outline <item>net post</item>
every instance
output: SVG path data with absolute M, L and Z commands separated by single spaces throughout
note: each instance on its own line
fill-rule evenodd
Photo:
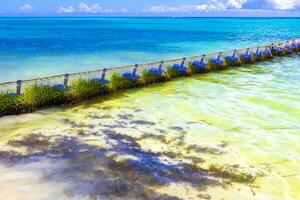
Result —
M 219 54 L 217 58 L 217 60 L 220 60 L 222 55 L 222 52 L 219 52 Z
M 236 48 L 233 52 L 232 58 L 233 57 L 235 57 L 237 52 Z
M 101 81 L 105 80 L 105 76 L 106 76 L 107 69 L 105 69 L 107 68 L 103 69 L 101 77 Z
M 247 48 L 246 53 L 247 56 L 249 52 L 249 48 Z
M 64 77 L 63 87 L 64 85 L 65 89 L 68 85 L 69 74 L 65 74 Z
M 181 66 L 184 66 L 186 60 L 185 56 L 184 58 L 182 58 Z
M 200 63 L 203 63 L 204 61 L 205 55 L 203 54 L 201 58 Z
M 17 81 L 16 94 L 19 95 L 21 94 L 22 82 L 23 81 L 19 80 Z
M 164 62 L 165 61 L 161 61 L 159 66 L 158 69 L 161 70 L 162 70 L 162 69 Z
M 135 75 L 136 75 L 137 69 L 139 65 L 137 64 L 135 64 L 133 70 L 132 74 Z

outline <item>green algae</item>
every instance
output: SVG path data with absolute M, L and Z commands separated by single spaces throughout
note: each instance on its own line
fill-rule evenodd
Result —
M 227 61 L 223 61 L 223 63 L 222 64 L 218 64 L 209 60 L 208 65 L 209 63 L 210 68 L 213 70 L 225 70 L 228 66 L 226 62 Z
M 235 61 L 228 59 L 225 57 L 225 60 L 228 66 L 233 67 L 243 66 L 241 65 L 243 64 L 241 60 L 242 59 L 238 59 L 237 61 Z
M 0 94 L 0 116 L 15 114 L 20 114 L 25 113 L 32 112 L 39 108 L 42 108 L 54 105 L 58 105 L 64 102 L 64 93 L 62 90 L 56 89 L 50 86 L 41 86 L 33 85 L 26 88 L 26 91 L 24 95 L 19 95 L 15 96 L 7 94 Z
M 53 105 L 58 105 L 64 102 L 64 91 L 59 89 L 55 89 L 54 87 L 48 86 L 40 86 L 34 85 L 27 88 L 25 93 L 23 96 L 24 99 L 32 104 L 34 107 L 39 108 L 45 107 Z
M 162 82 L 169 81 L 171 78 L 169 74 L 167 73 L 162 73 L 161 75 L 157 75 L 147 70 L 143 70 L 142 75 L 143 78 L 146 84 L 149 84 Z
M 240 59 L 243 64 L 253 64 L 255 62 L 255 58 L 252 54 L 250 58 L 251 59 L 243 58 L 244 57 L 240 56 Z
M 231 180 L 231 181 L 245 183 L 253 183 L 258 175 L 254 175 L 250 173 L 244 172 L 239 170 L 237 165 L 228 165 L 220 166 L 212 164 L 212 165 L 209 166 L 208 170 L 211 174 L 212 173 L 218 177 L 219 177 Z
M 135 81 L 132 80 L 128 78 L 125 78 L 121 76 L 118 74 L 113 74 L 111 77 L 110 82 L 110 86 L 111 90 L 116 91 L 122 90 L 130 88 L 135 87 Z
M 190 62 L 188 66 L 189 70 L 193 73 L 191 74 L 207 73 L 211 71 L 210 65 L 208 64 L 209 63 L 205 64 L 204 69 L 200 69 L 199 67 L 195 66 L 191 63 Z
M 167 70 L 167 72 L 171 78 L 175 78 L 179 77 L 190 76 L 192 75 L 192 73 L 191 69 L 189 69 L 183 74 L 178 70 L 171 67 L 168 67 Z
M 14 113 L 21 113 L 23 112 L 19 110 L 20 105 L 22 108 L 24 104 L 23 103 L 22 99 L 19 97 L 12 96 L 7 94 L 0 94 L 0 116 L 8 115 Z
M 84 100 L 94 97 L 107 94 L 109 91 L 108 87 L 107 86 L 100 83 L 95 80 L 89 80 L 79 79 L 70 87 L 70 91 L 67 92 L 66 95 L 67 102 L 75 103 Z
M 193 145 L 189 145 L 186 149 L 187 153 L 191 153 L 189 152 L 194 151 L 196 153 L 205 153 L 217 155 L 224 154 L 224 152 L 219 149 L 205 146 Z

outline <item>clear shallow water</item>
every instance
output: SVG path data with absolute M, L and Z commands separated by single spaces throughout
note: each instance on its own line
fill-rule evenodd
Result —
M 71 72 L 75 72 L 119 65 L 146 62 L 218 51 L 264 44 L 299 37 L 300 18 L 294 18 L 283 19 L 277 18 L 270 19 L 262 18 L 252 19 L 248 18 L 0 18 L 0 82 Z
M 292 57 L 229 70 L 185 78 L 136 90 L 126 91 L 117 97 L 96 99 L 70 108 L 53 108 L 17 117 L 0 118 L 0 199 L 51 199 L 59 197 L 63 199 L 95 199 L 99 196 L 103 199 L 117 198 L 132 199 L 154 198 L 167 199 L 174 197 L 186 199 L 256 199 L 289 200 L 300 199 L 300 156 L 300 111 L 299 107 L 300 97 L 300 57 Z M 213 166 L 233 169 L 233 175 L 214 169 Z M 254 182 L 238 178 L 240 174 L 256 177 Z

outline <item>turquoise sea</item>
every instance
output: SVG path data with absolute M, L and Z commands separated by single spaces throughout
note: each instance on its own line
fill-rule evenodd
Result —
M 0 18 L 0 82 L 71 72 L 76 72 L 99 68 L 161 60 L 218 51 L 269 43 L 299 37 L 300 18 L 174 18 Z
M 4 117 L 0 119 L 0 200 L 96 200 L 100 199 L 153 200 L 300 200 L 300 174 L 300 56 L 292 55 L 240 67 L 233 67 L 226 70 L 174 79 L 168 82 L 150 85 L 146 87 L 128 90 L 109 96 L 96 98 L 71 106 L 53 107 L 25 115 Z M 52 74 L 86 70 L 101 67 L 172 58 L 268 43 L 299 37 L 300 19 L 294 18 L 129 18 L 0 18 L 0 81 L 37 77 Z

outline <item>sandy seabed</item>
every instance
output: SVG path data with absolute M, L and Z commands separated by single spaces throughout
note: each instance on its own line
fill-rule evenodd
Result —
M 299 58 L 291 57 L 255 65 L 232 69 L 227 71 L 177 79 L 177 80 L 140 89 L 127 91 L 117 96 L 97 99 L 71 107 L 52 108 L 25 115 L 0 118 L 0 200 L 29 200 L 64 199 L 68 200 L 95 199 L 237 199 L 272 199 L 285 200 L 300 199 L 300 156 L 300 112 L 299 108 L 300 96 L 300 82 Z

